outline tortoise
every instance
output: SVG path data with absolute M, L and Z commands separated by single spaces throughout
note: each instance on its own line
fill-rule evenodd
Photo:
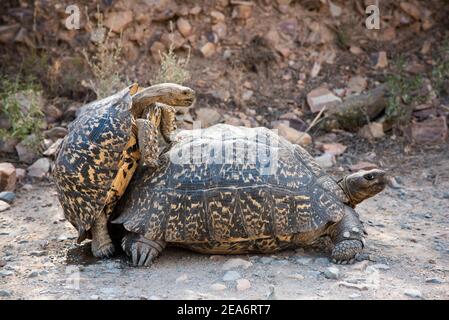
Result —
M 116 202 L 124 192 L 135 170 L 140 159 L 149 167 L 158 166 L 158 127 L 165 141 L 171 142 L 170 134 L 176 129 L 174 106 L 189 106 L 193 103 L 195 92 L 190 88 L 170 83 L 163 83 L 143 89 L 134 84 L 111 96 L 91 103 L 82 108 L 82 112 L 69 127 L 69 132 L 58 151 L 53 172 L 59 199 L 65 216 L 78 231 L 78 244 L 87 238 L 92 238 L 92 254 L 97 257 L 107 257 L 113 254 L 114 247 L 108 232 L 108 219 Z
M 330 257 L 334 263 L 352 263 L 355 257 L 364 247 L 365 232 L 355 208 L 357 204 L 383 190 L 386 184 L 386 173 L 379 169 L 355 172 L 337 181 L 325 173 L 305 149 L 288 141 L 266 128 L 249 128 L 220 124 L 208 128 L 180 132 L 170 150 L 160 156 L 162 165 L 156 168 L 141 167 L 133 178 L 126 192 L 117 206 L 112 223 L 123 224 L 126 233 L 121 240 L 122 248 L 136 266 L 149 266 L 167 244 L 183 247 L 200 253 L 217 254 L 270 253 L 289 248 L 311 245 L 323 237 L 330 238 L 334 246 Z

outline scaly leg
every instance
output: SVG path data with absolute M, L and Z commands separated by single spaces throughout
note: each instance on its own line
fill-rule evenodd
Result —
M 159 152 L 158 129 L 160 125 L 162 114 L 161 109 L 157 107 L 153 107 L 149 112 L 147 119 L 137 119 L 136 121 L 138 141 L 139 147 L 141 154 L 141 158 L 144 164 L 151 167 L 157 167 L 158 165 Z
M 103 212 L 96 220 L 93 224 L 91 229 L 92 235 L 92 241 L 91 246 L 92 252 L 95 257 L 101 258 L 110 257 L 114 252 L 114 246 L 108 232 L 108 228 L 107 225 L 108 221 L 106 216 Z
M 157 105 L 161 108 L 162 114 L 160 126 L 160 130 L 162 135 L 164 139 L 167 143 L 171 143 L 172 141 L 172 136 L 174 132 L 175 132 L 177 128 L 176 121 L 176 111 L 174 107 L 168 105 L 160 104 L 162 103 L 157 103 Z
M 129 233 L 122 239 L 122 247 L 126 254 L 132 258 L 132 264 L 135 266 L 150 266 L 156 257 L 159 256 L 162 251 L 166 245 L 165 241 L 161 240 L 155 240 L 147 239 L 142 235 L 134 233 Z
M 333 262 L 339 264 L 349 264 L 354 262 L 355 256 L 363 250 L 365 240 L 364 239 L 364 228 L 358 217 L 357 213 L 351 208 L 347 206 L 346 212 L 341 221 L 330 227 L 329 234 L 335 246 L 332 251 L 331 257 Z

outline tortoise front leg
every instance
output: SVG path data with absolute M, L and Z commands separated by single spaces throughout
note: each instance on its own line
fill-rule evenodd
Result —
M 345 214 L 339 222 L 330 227 L 329 234 L 335 246 L 332 252 L 331 257 L 333 262 L 339 264 L 344 264 L 353 263 L 356 255 L 362 251 L 364 246 L 364 228 L 358 217 L 357 213 L 351 208 L 347 206 Z
M 172 106 L 167 105 L 159 103 L 156 104 L 161 108 L 161 116 L 160 130 L 163 137 L 167 144 L 172 142 L 172 134 L 176 131 L 177 127 L 176 122 L 176 111 L 174 107 Z
M 135 266 L 150 266 L 156 257 L 159 256 L 162 251 L 166 245 L 165 241 L 161 240 L 154 240 L 145 238 L 144 236 L 136 233 L 128 233 L 122 240 L 122 247 L 126 254 L 132 258 L 132 264 Z
M 106 216 L 103 211 L 100 216 L 95 220 L 91 228 L 92 238 L 91 249 L 94 256 L 100 258 L 104 258 L 112 256 L 115 250 L 111 238 L 110 238 L 107 225 L 108 221 Z
M 162 114 L 161 108 L 156 107 L 151 109 L 146 119 L 136 119 L 137 133 L 138 142 L 142 160 L 144 165 L 152 167 L 157 167 L 158 165 L 159 152 L 158 129 L 160 125 Z

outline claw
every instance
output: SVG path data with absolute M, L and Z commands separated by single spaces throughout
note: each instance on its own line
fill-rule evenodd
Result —
M 140 258 L 138 264 L 138 266 L 144 266 L 150 251 L 146 246 L 144 246 L 140 253 Z
M 135 244 L 132 245 L 132 251 L 131 249 L 132 255 L 132 261 L 133 265 L 137 265 L 138 261 L 138 256 L 137 245 Z

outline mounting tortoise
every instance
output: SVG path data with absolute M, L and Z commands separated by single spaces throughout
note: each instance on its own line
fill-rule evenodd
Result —
M 337 182 L 327 175 L 304 149 L 287 141 L 266 128 L 248 128 L 225 125 L 216 125 L 205 129 L 179 132 L 170 150 L 160 156 L 163 164 L 156 168 L 141 167 L 133 178 L 126 192 L 116 207 L 112 223 L 123 224 L 126 234 L 122 239 L 122 248 L 132 259 L 134 265 L 147 266 L 158 256 L 167 244 L 184 247 L 201 253 L 218 254 L 239 254 L 255 252 L 269 253 L 288 248 L 309 245 L 323 236 L 329 236 L 333 243 L 332 260 L 337 263 L 353 262 L 355 256 L 364 248 L 364 229 L 354 208 L 358 203 L 382 191 L 386 184 L 386 176 L 384 171 L 377 169 L 350 174 Z
M 58 153 L 53 171 L 59 199 L 66 217 L 78 231 L 78 244 L 87 238 L 92 238 L 92 251 L 95 257 L 106 257 L 112 255 L 114 247 L 108 232 L 108 220 L 115 204 L 124 192 L 141 158 L 148 167 L 157 166 L 159 153 L 158 148 L 158 128 L 166 142 L 172 141 L 170 135 L 176 128 L 174 106 L 190 106 L 193 102 L 195 93 L 192 89 L 175 84 L 165 83 L 142 89 L 135 84 L 109 97 L 91 103 L 82 108 L 83 112 L 78 117 L 69 127 L 69 133 L 65 138 Z

